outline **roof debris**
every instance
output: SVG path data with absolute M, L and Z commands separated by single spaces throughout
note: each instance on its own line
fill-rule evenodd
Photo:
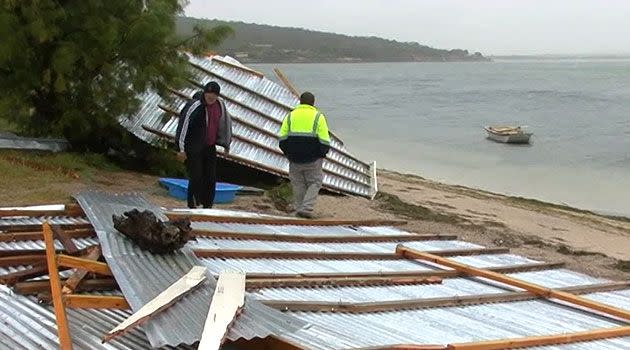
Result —
M 630 348 L 630 328 L 618 316 L 625 316 L 630 308 L 630 281 L 615 282 L 594 278 L 564 269 L 562 262 L 542 262 L 460 241 L 454 235 L 416 235 L 392 226 L 380 226 L 374 222 L 319 222 L 315 224 L 250 213 L 215 210 L 194 211 L 191 238 L 182 249 L 168 255 L 156 255 L 141 249 L 113 228 L 110 216 L 137 208 L 157 213 L 157 219 L 166 220 L 164 213 L 140 197 L 90 192 L 77 196 L 90 221 L 74 217 L 56 218 L 57 223 L 65 223 L 65 232 L 73 232 L 78 225 L 92 224 L 95 228 L 85 236 L 69 237 L 80 251 L 99 244 L 114 279 L 85 275 L 74 291 L 91 290 L 89 295 L 73 295 L 66 307 L 70 337 L 76 348 L 105 349 L 138 349 L 169 344 L 177 348 L 189 348 L 201 339 L 211 301 L 230 310 L 218 313 L 217 321 L 225 316 L 224 321 L 215 340 L 227 329 L 226 341 L 237 349 L 252 348 L 256 342 L 273 349 L 349 349 L 427 348 L 432 343 L 436 349 L 536 347 L 543 350 L 553 343 L 556 350 L 595 349 L 613 350 Z M 7 326 L 0 328 L 0 343 L 19 349 L 59 347 L 57 329 L 50 306 L 35 304 L 33 294 L 51 291 L 44 273 L 18 281 L 12 295 L 5 286 L 0 286 L 0 316 Z M 134 329 L 106 344 L 100 344 L 101 337 L 130 316 L 130 311 L 109 309 L 72 309 L 91 301 L 114 307 L 125 299 L 135 312 L 196 265 L 206 267 L 205 280 L 199 287 L 143 325 L 144 333 Z M 41 230 L 34 232 L 31 226 L 44 221 L 41 217 L 0 218 L 0 225 L 13 232 L 0 233 L 0 277 L 35 267 L 44 254 Z M 216 279 L 226 270 L 243 273 L 243 309 L 238 313 L 235 300 L 220 302 Z M 546 295 L 581 295 L 573 299 L 604 307 L 599 310 L 616 312 L 608 316 L 581 308 L 569 308 L 564 302 L 539 298 Z M 535 293 L 514 288 L 504 283 L 514 279 L 542 288 Z M 62 270 L 59 280 L 63 283 L 72 272 Z M 470 273 L 485 277 L 498 276 L 497 281 L 472 277 Z M 76 267 L 77 258 L 60 260 Z M 55 241 L 55 249 L 65 250 L 60 241 Z M 193 214 L 191 210 L 176 210 L 181 214 Z M 24 236 L 22 226 L 32 231 Z

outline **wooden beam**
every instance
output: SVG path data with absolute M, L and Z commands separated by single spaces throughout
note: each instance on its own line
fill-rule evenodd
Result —
M 251 250 L 229 249 L 194 249 L 193 251 L 199 258 L 234 258 L 257 259 L 335 259 L 362 260 L 404 260 L 405 258 L 396 254 L 388 253 L 339 252 L 296 251 L 268 250 Z M 506 248 L 472 248 L 468 249 L 444 250 L 429 251 L 430 253 L 439 256 L 461 256 L 491 254 L 502 254 L 510 251 Z
M 85 216 L 80 206 L 76 204 L 66 204 L 63 209 L 58 210 L 24 209 L 16 209 L 0 210 L 0 217 L 6 218 L 11 217 L 32 217 L 55 216 L 63 216 L 80 217 Z
M 604 328 L 580 332 L 518 338 L 496 340 L 480 342 L 476 342 L 449 344 L 445 349 L 452 350 L 495 350 L 514 349 L 528 347 L 548 346 L 553 345 L 590 341 L 604 339 L 630 336 L 630 326 L 621 326 L 623 327 Z
M 114 276 L 106 263 L 98 262 L 92 260 L 65 255 L 58 255 L 56 260 L 59 266 L 61 266 L 78 269 L 84 269 L 90 272 L 96 273 L 105 276 Z
M 2 258 L 14 258 L 19 259 L 19 257 L 34 256 L 41 256 L 45 261 L 45 249 L 17 249 L 13 250 L 0 250 L 0 261 L 2 261 Z M 78 250 L 77 253 L 78 254 L 86 253 L 89 248 L 94 246 L 87 247 L 83 249 Z M 61 249 L 56 249 L 57 254 L 66 252 L 62 249 Z M 6 266 L 12 266 L 7 264 Z
M 99 291 L 114 290 L 118 288 L 116 281 L 112 278 L 101 278 L 97 279 L 83 279 L 74 291 Z M 23 295 L 36 295 L 40 293 L 51 293 L 49 281 L 45 280 L 46 281 L 28 281 L 15 283 L 13 290 L 17 293 Z M 67 283 L 67 279 L 60 279 L 60 283 Z
M 527 282 L 495 272 L 484 269 L 477 268 L 440 257 L 436 255 L 424 252 L 398 245 L 396 249 L 396 253 L 404 257 L 412 259 L 420 259 L 451 268 L 475 277 L 481 277 L 522 289 L 540 297 L 557 299 L 566 302 L 570 305 L 575 306 L 579 306 L 619 318 L 625 320 L 630 320 L 630 311 L 625 310 L 577 296 L 567 292 L 557 291 L 532 283 Z
M 30 254 L 28 255 L 24 255 L 8 256 L 0 257 L 0 267 L 20 266 L 29 265 L 40 264 L 44 264 L 46 260 L 46 254 Z
M 27 224 L 23 225 L 19 224 L 7 224 L 5 225 L 0 225 L 0 231 L 7 232 L 28 232 L 37 231 L 41 232 L 42 224 Z M 60 227 L 71 230 L 86 229 L 94 229 L 90 223 L 77 223 L 75 224 L 61 224 Z
M 247 289 L 265 288 L 296 287 L 306 287 L 356 285 L 371 285 L 392 283 L 393 284 L 410 284 L 414 283 L 414 279 L 424 279 L 432 277 L 447 278 L 462 277 L 464 274 L 455 270 L 413 270 L 409 271 L 377 272 L 342 273 L 313 273 L 291 274 L 263 273 L 247 273 Z M 487 270 L 504 273 L 509 273 L 537 271 L 560 268 L 564 266 L 564 262 L 557 262 L 555 263 L 536 263 L 512 265 L 488 268 Z
M 282 83 L 294 96 L 298 98 L 300 97 L 300 93 L 290 81 L 286 75 L 278 68 L 274 68 L 273 70 L 275 74 Z
M 459 306 L 521 301 L 537 299 L 537 297 L 528 292 L 505 292 L 489 294 L 432 298 L 409 299 L 380 302 L 348 303 L 344 302 L 327 302 L 276 300 L 259 300 L 267 306 L 283 311 L 304 312 L 327 312 L 350 313 L 369 313 L 416 309 L 453 307 Z M 617 282 L 562 288 L 555 290 L 569 292 L 576 294 L 583 294 L 626 289 L 630 287 L 630 281 Z
M 85 269 L 80 268 L 75 270 L 74 272 L 67 280 L 64 284 L 62 291 L 63 294 L 68 294 L 73 293 L 79 284 L 88 273 L 89 271 Z M 87 260 L 96 261 L 100 258 L 101 254 L 101 250 L 99 246 L 95 246 L 82 258 Z
M 230 326 L 236 317 L 238 312 L 244 306 L 245 288 L 245 274 L 237 272 L 224 272 L 220 273 L 207 316 L 198 348 L 205 350 L 218 350 L 224 341 Z
M 52 225 L 52 230 L 55 238 L 59 240 L 64 247 L 66 252 L 71 255 L 78 254 L 79 250 L 72 240 L 70 236 L 66 234 L 64 229 L 63 229 L 57 225 Z
M 259 78 L 264 78 L 264 74 L 260 72 L 254 70 L 248 67 L 232 63 L 233 62 L 226 61 L 222 59 L 215 56 L 214 55 L 211 59 L 216 62 L 241 70 L 245 72 L 253 74 Z
M 457 239 L 457 235 L 406 234 L 408 235 L 304 235 L 282 234 L 246 233 L 236 232 L 205 230 L 192 230 L 193 236 L 201 237 L 227 239 L 253 240 L 264 241 L 287 242 L 320 243 L 333 243 L 340 242 L 345 243 L 378 242 L 412 242 L 438 240 L 453 240 Z
M 206 279 L 206 267 L 200 266 L 193 266 L 189 272 L 135 312 L 128 318 L 116 327 L 107 333 L 103 339 L 103 342 L 106 342 L 117 336 L 125 333 L 134 327 L 144 322 L 152 317 L 156 314 L 168 308 L 189 292 L 200 285 Z
M 285 225 L 308 226 L 401 226 L 406 224 L 406 221 L 394 220 L 311 220 L 287 218 L 273 218 L 251 217 L 237 217 L 229 216 L 207 215 L 194 215 L 178 212 L 168 212 L 164 214 L 171 220 L 187 217 L 192 221 L 231 223 L 257 224 L 268 225 Z
M 48 223 L 43 223 L 43 231 L 46 249 L 47 264 L 49 275 L 51 291 L 59 339 L 60 347 L 61 350 L 72 350 L 72 343 L 69 331 L 67 318 L 61 292 L 61 287 L 59 279 L 59 272 L 57 266 L 57 260 L 55 254 L 54 241 L 52 229 Z
M 130 308 L 128 303 L 123 296 L 113 296 L 91 295 L 79 295 L 71 294 L 63 296 L 64 306 L 71 308 L 79 308 L 102 309 L 121 309 L 126 310 Z
M 48 274 L 48 269 L 44 261 L 34 265 L 24 270 L 15 272 L 0 276 L 0 283 L 10 286 L 18 282 L 33 278 L 42 276 Z
M 43 240 L 43 234 L 41 231 L 37 232 L 27 232 L 12 232 L 0 233 L 0 242 L 30 241 L 34 241 Z M 78 230 L 66 230 L 65 233 L 67 237 L 74 238 L 83 238 L 94 237 L 95 233 L 93 229 L 80 229 Z
M 298 287 L 311 288 L 340 287 L 349 286 L 360 286 L 364 287 L 371 286 L 415 285 L 428 284 L 436 284 L 441 283 L 443 278 L 438 276 L 404 277 L 380 277 L 366 278 L 362 277 L 358 278 L 307 278 L 298 280 L 294 279 L 253 279 L 247 281 L 247 290 L 252 291 L 264 288 L 300 288 Z M 441 274 L 442 271 L 437 271 L 436 274 Z

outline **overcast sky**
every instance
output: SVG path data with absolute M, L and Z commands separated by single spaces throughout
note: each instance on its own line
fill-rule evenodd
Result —
M 311 1 L 289 0 L 226 0 L 222 1 L 204 0 L 191 0 L 185 12 L 187 16 L 202 18 L 213 18 L 283 26 L 288 26 L 353 35 L 368 36 L 372 35 L 402 41 L 415 41 L 438 48 L 461 48 L 493 55 L 534 54 L 630 54 L 630 0 L 315 0 Z

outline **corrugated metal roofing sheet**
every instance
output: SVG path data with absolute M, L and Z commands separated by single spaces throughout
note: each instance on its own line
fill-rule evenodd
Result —
M 2 135 L 0 138 L 0 149 L 34 150 L 43 151 L 59 152 L 66 150 L 69 146 L 68 140 L 60 139 L 36 138 L 29 138 L 7 135 Z
M 371 227 L 313 226 L 279 225 L 261 225 L 249 224 L 227 223 L 201 222 L 192 222 L 193 229 L 216 231 L 222 231 L 244 233 L 255 233 L 275 235 L 311 235 L 322 236 L 326 235 L 335 236 L 348 236 L 355 235 L 359 236 L 376 235 L 412 235 L 411 233 L 405 232 L 395 228 L 387 227 Z
M 40 250 L 45 251 L 45 245 L 43 240 L 38 240 L 36 241 L 26 241 L 4 242 L 0 242 L 0 250 Z M 72 240 L 79 250 L 99 243 L 95 238 L 81 238 L 79 239 L 72 239 Z M 55 249 L 62 249 L 64 248 L 61 242 L 55 239 Z
M 0 349 L 9 349 L 13 350 L 22 349 L 28 350 L 37 349 L 54 349 L 59 347 L 55 317 L 51 307 L 37 303 L 35 299 L 13 293 L 10 289 L 0 284 L 0 320 L 3 324 L 0 328 Z M 100 343 L 102 336 L 129 316 L 130 312 L 118 310 L 92 309 L 66 309 L 74 349 L 106 349 L 110 350 L 119 349 L 148 349 L 150 345 L 142 331 L 138 327 L 123 337 L 116 338 L 110 342 L 105 344 Z
M 189 56 L 190 62 L 201 69 L 192 69 L 197 84 L 204 84 L 213 79 L 221 84 L 221 91 L 228 109 L 233 116 L 233 140 L 229 155 L 218 153 L 224 158 L 282 176 L 288 176 L 288 162 L 279 149 L 276 136 L 283 118 L 300 101 L 287 89 L 266 78 L 225 63 L 221 58 L 202 58 Z M 374 166 L 362 162 L 350 155 L 341 141 L 334 134 L 331 138 L 332 148 L 324 165 L 324 187 L 339 192 L 355 194 L 371 198 L 376 194 L 376 175 Z M 138 114 L 134 118 L 121 117 L 120 123 L 140 138 L 148 142 L 154 142 L 158 140 L 157 136 L 143 129 L 143 124 L 164 133 L 174 135 L 177 125 L 177 118 L 160 109 L 159 106 L 177 112 L 183 107 L 185 100 L 179 98 L 173 105 L 167 105 L 156 93 L 149 91 L 141 96 L 143 102 Z M 191 97 L 195 90 L 190 87 L 179 92 Z
M 105 257 L 121 289 L 133 310 L 137 310 L 190 270 L 191 266 L 202 265 L 188 247 L 167 255 L 155 255 L 141 249 L 114 229 L 111 218 L 113 214 L 120 214 L 131 209 L 149 209 L 166 220 L 159 210 L 139 195 L 113 195 L 96 192 L 84 192 L 76 197 L 81 206 L 90 219 L 97 233 Z M 210 273 L 207 280 L 197 289 L 189 293 L 174 305 L 148 321 L 144 328 L 153 347 L 168 345 L 191 344 L 197 342 L 200 338 L 216 282 Z M 292 332 L 306 325 L 297 319 L 267 307 L 247 296 L 244 310 L 228 333 L 228 338 L 232 340 L 257 337 L 263 338 L 273 334 L 279 335 Z
M 286 312 L 314 325 L 287 336 L 290 340 L 310 349 L 348 349 L 370 346 L 384 346 L 396 344 L 439 344 L 560 333 L 620 325 L 617 321 L 544 300 L 533 300 L 468 306 L 358 314 L 342 313 Z M 443 284 L 413 285 L 282 288 L 263 288 L 253 294 L 260 300 L 292 300 L 332 302 L 373 302 L 500 293 L 514 289 L 501 284 L 473 278 L 444 279 Z M 206 265 L 214 274 L 223 269 L 235 268 L 250 273 L 314 273 L 399 271 L 436 269 L 430 265 L 414 261 L 370 260 L 266 259 L 204 258 Z M 394 252 L 395 243 L 307 243 L 204 238 L 188 243 L 192 247 L 207 249 L 230 249 L 341 252 Z M 322 235 L 400 234 L 404 232 L 394 228 L 377 227 L 354 229 L 343 227 L 297 227 L 194 222 L 193 227 L 219 231 L 260 233 L 265 234 Z M 588 285 L 607 281 L 562 269 L 509 274 L 520 279 L 553 288 Z M 453 260 L 483 268 L 532 263 L 537 261 L 513 254 L 484 255 L 453 257 Z M 539 348 L 544 350 L 595 349 L 630 349 L 630 338 L 615 339 Z M 630 290 L 590 294 L 589 298 L 630 310 Z M 403 243 L 417 249 L 440 249 L 477 248 L 481 246 L 459 241 L 423 241 Z

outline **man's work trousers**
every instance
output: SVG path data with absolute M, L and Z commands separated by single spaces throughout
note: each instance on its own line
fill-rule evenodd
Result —
M 323 159 L 319 159 L 311 163 L 302 164 L 290 162 L 289 169 L 289 176 L 293 191 L 294 201 L 294 209 L 300 213 L 313 213 L 314 208 L 319 191 L 322 186 L 323 178 L 323 171 L 322 167 L 323 163 Z
M 203 205 L 204 208 L 212 208 L 215 196 L 216 178 L 216 165 L 217 159 L 216 150 L 216 146 L 206 146 L 201 152 L 195 153 L 187 154 L 186 166 L 189 179 L 188 194 L 188 208 L 195 208 L 199 205 Z

